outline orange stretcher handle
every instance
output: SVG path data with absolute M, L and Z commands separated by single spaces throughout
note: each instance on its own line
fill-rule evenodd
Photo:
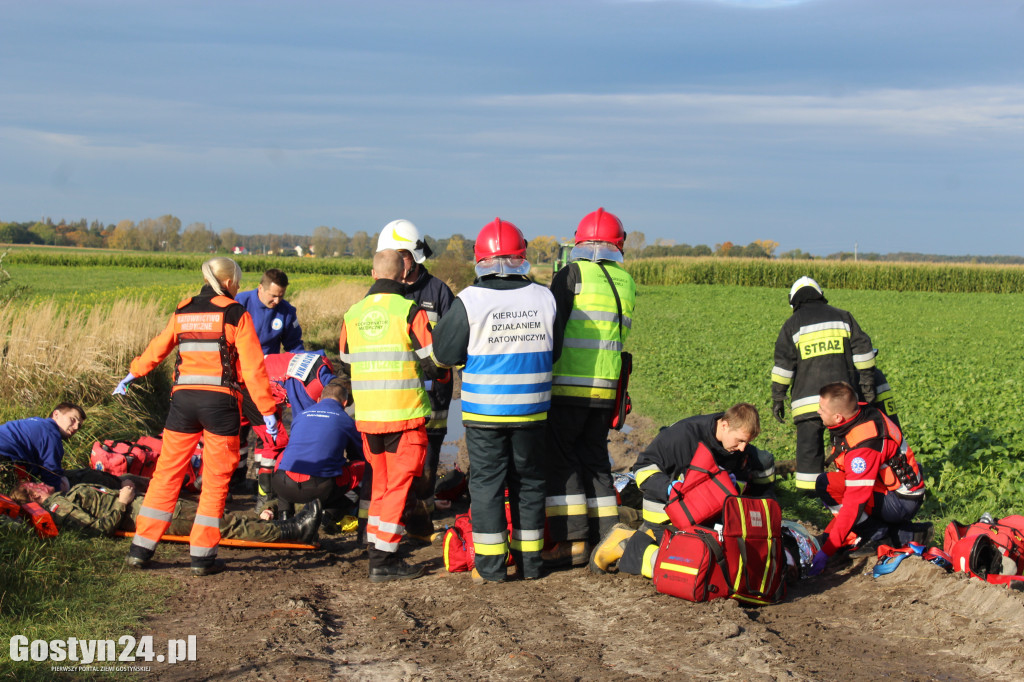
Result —
M 319 545 L 292 543 L 274 543 L 240 540 L 236 539 L 222 538 L 218 544 L 222 546 L 244 548 L 261 548 L 280 549 L 313 550 L 319 549 Z M 189 544 L 190 540 L 189 536 L 167 535 L 163 535 L 159 540 L 164 541 Z M 119 537 L 132 538 L 135 534 L 134 532 L 122 531 L 118 530 L 114 534 Z

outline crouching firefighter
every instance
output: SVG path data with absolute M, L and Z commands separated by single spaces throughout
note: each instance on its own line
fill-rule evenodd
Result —
M 709 525 L 719 520 L 726 498 L 740 493 L 752 497 L 774 497 L 775 464 L 773 454 L 750 445 L 760 432 L 759 413 L 750 403 L 738 403 L 722 413 L 689 417 L 663 429 L 639 456 L 632 470 L 643 496 L 643 522 L 638 533 L 621 522 L 606 533 L 591 554 L 589 566 L 596 573 L 608 572 L 616 564 L 619 571 L 651 577 L 658 548 L 657 540 L 666 528 L 676 530 L 698 525 Z
M 858 403 L 854 388 L 845 382 L 835 382 L 822 387 L 819 398 L 819 415 L 832 436 L 830 458 L 839 471 L 821 474 L 816 481 L 816 494 L 836 515 L 828 526 L 821 550 L 815 556 L 808 575 L 817 575 L 823 571 L 829 557 L 846 544 L 851 531 L 861 539 L 860 549 L 881 542 L 901 547 L 911 541 L 926 544 L 932 538 L 932 524 L 910 522 L 925 500 L 925 484 L 921 468 L 896 425 L 879 410 L 865 403 Z

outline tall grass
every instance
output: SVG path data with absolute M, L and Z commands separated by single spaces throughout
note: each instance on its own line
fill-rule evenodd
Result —
M 326 350 L 329 354 L 336 355 L 343 316 L 351 306 L 365 296 L 371 282 L 367 281 L 341 281 L 330 284 L 322 288 L 308 288 L 298 293 L 291 301 L 296 308 L 300 324 L 303 330 L 303 338 L 306 348 L 313 350 Z
M 701 258 L 676 257 L 635 260 L 627 263 L 627 269 L 639 285 L 711 284 L 788 288 L 799 276 L 807 275 L 817 280 L 823 287 L 868 290 L 923 291 L 950 293 L 1024 293 L 1024 266 L 1002 265 L 967 265 L 899 263 L 773 260 L 705 257 Z

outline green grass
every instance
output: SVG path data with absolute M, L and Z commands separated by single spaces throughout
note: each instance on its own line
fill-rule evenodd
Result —
M 930 490 L 922 515 L 942 526 L 950 519 L 975 520 L 984 510 L 999 515 L 1024 512 L 1024 461 L 1017 454 L 1024 450 L 1024 410 L 1019 397 L 1024 377 L 1024 340 L 1015 321 L 1024 316 L 1024 294 L 943 294 L 910 292 L 825 290 L 831 304 L 851 311 L 881 351 L 877 362 L 895 389 L 898 411 L 909 443 L 926 468 Z M 635 409 L 665 425 L 690 415 L 722 410 L 739 401 L 755 403 L 762 413 L 762 435 L 757 444 L 783 461 L 794 458 L 795 430 L 791 423 L 780 425 L 771 417 L 770 373 L 776 336 L 790 312 L 786 290 L 757 287 L 681 285 L 664 287 L 640 286 L 638 294 L 633 335 L 626 345 L 634 354 L 635 368 L 631 386 Z M 805 513 L 817 510 L 786 494 L 787 513 Z M 780 484 L 784 491 L 793 489 L 791 480 Z
M 11 636 L 22 635 L 31 640 L 77 639 L 117 639 L 133 633 L 148 611 L 160 609 L 175 589 L 170 579 L 124 570 L 125 540 L 87 538 L 75 533 L 63 533 L 54 539 L 41 541 L 24 525 L 1 523 L 0 528 L 0 639 L 6 649 L 0 659 L 0 680 L 92 679 L 100 675 L 83 673 L 61 675 L 51 672 L 51 662 L 13 662 L 7 649 Z

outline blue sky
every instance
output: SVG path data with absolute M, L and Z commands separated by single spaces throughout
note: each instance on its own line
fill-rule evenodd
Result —
M 517 223 L 529 237 L 545 234 L 569 237 L 582 215 L 603 205 L 648 239 L 707 244 L 775 239 L 782 250 L 912 252 L 1024 255 L 1024 0 L 740 0 L 312 2 L 31 2 L 0 0 L 0 221 L 95 218 L 107 223 L 173 214 L 182 220 L 245 232 L 311 233 L 318 225 L 373 232 L 394 218 L 406 217 L 437 238 L 459 233 L 471 237 L 495 215 Z

